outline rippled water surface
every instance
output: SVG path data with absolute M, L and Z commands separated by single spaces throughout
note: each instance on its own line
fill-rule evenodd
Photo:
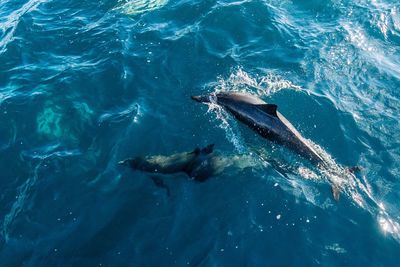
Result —
M 102 1 L 0 0 L 0 266 L 267 266 L 397 266 L 400 253 L 400 103 L 400 5 L 398 1 L 382 0 L 275 1 L 119 0 Z M 220 91 L 236 91 L 252 93 L 270 103 L 274 103 L 329 164 L 331 170 L 320 170 L 291 151 L 263 139 L 215 105 L 201 105 L 190 100 L 190 96 Z M 170 194 L 155 185 L 149 174 L 127 169 L 117 164 L 122 159 L 137 155 L 166 155 L 193 149 L 213 142 L 221 157 L 241 157 L 245 160 L 203 183 L 195 183 L 182 174 L 158 176 L 170 189 Z M 339 184 L 342 192 L 338 203 L 332 198 L 331 183 Z M 362 171 L 353 175 L 345 169 L 349 166 L 360 166 Z

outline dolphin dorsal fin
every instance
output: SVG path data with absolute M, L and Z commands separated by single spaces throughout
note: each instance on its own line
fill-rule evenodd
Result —
M 213 152 L 214 144 L 209 144 L 209 145 L 202 149 L 201 152 L 205 153 L 206 154 L 211 154 Z
M 270 115 L 277 117 L 277 105 L 273 104 L 259 104 L 261 105 L 257 105 L 257 107 L 265 112 Z

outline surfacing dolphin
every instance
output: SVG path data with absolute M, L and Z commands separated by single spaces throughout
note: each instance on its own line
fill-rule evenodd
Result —
M 277 111 L 277 105 L 273 104 L 268 104 L 259 98 L 249 94 L 234 92 L 224 92 L 206 96 L 192 96 L 192 99 L 200 102 L 207 103 L 212 102 L 223 107 L 233 114 L 236 118 L 254 130 L 259 134 L 265 138 L 280 144 L 284 145 L 313 162 L 313 163 L 322 165 L 326 164 L 322 157 L 307 143 L 305 139 L 283 115 Z
M 311 162 L 320 167 L 328 168 L 327 163 L 283 115 L 277 111 L 277 105 L 273 104 L 269 104 L 257 97 L 249 94 L 236 92 L 222 92 L 203 96 L 191 96 L 193 100 L 203 103 L 214 103 L 224 108 L 234 115 L 239 120 L 265 138 L 285 146 L 311 161 Z M 337 201 L 339 197 L 339 187 L 333 183 L 332 188 L 333 196 Z

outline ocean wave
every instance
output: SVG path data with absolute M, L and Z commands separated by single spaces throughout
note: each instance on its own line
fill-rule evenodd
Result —
M 158 9 L 162 7 L 168 3 L 168 0 L 120 0 L 120 5 L 114 9 L 116 10 L 120 10 L 124 13 L 130 15 L 135 15 L 151 11 Z
M 133 103 L 126 108 L 121 110 L 117 110 L 109 111 L 101 115 L 98 121 L 101 123 L 108 121 L 111 122 L 117 122 L 127 119 L 125 118 L 130 118 L 133 122 L 138 123 L 139 123 L 139 119 L 143 114 L 142 107 L 137 103 Z
M 371 36 L 367 36 L 364 30 L 356 25 L 348 24 L 344 24 L 343 27 L 348 34 L 347 37 L 350 43 L 351 43 L 365 53 L 362 54 L 369 60 L 373 61 L 374 65 L 378 67 L 379 69 L 387 72 L 395 77 L 400 80 L 400 71 L 398 67 L 400 63 L 400 59 L 398 58 L 396 54 L 392 54 L 386 55 L 385 53 L 391 52 L 386 50 L 377 42 L 372 39 Z
M 30 0 L 18 9 L 16 9 L 8 15 L 3 17 L 0 21 L 0 34 L 1 32 L 0 41 L 0 55 L 6 51 L 7 46 L 14 38 L 14 34 L 21 19 L 24 15 L 29 13 L 35 10 L 40 4 L 44 2 L 43 0 Z

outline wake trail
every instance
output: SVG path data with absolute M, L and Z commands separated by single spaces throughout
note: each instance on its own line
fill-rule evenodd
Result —
M 369 184 L 368 179 L 364 176 L 357 178 L 355 174 L 351 172 L 346 168 L 337 163 L 330 154 L 326 152 L 323 148 L 308 139 L 304 140 L 322 157 L 326 164 L 326 166 L 320 166 L 318 168 L 322 177 L 330 183 L 336 186 L 340 189 L 340 193 L 345 195 L 353 201 L 356 205 L 370 213 L 372 216 L 376 217 L 379 225 L 383 232 L 391 234 L 400 243 L 400 225 L 386 209 L 384 204 L 378 200 L 376 198 L 373 194 L 371 185 Z

